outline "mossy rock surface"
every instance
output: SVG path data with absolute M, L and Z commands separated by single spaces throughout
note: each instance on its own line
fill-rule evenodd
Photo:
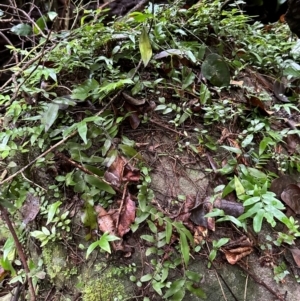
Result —
M 66 249 L 62 245 L 58 244 L 47 244 L 43 249 L 42 253 L 45 266 L 46 266 L 47 273 L 54 285 L 61 288 L 66 287 L 70 287 L 70 289 L 74 289 L 74 284 L 72 284 L 71 277 L 77 274 L 77 270 L 68 260 L 68 255 Z
M 129 297 L 124 284 L 123 280 L 113 274 L 111 269 L 107 270 L 102 276 L 97 279 L 89 280 L 85 285 L 82 292 L 82 301 L 106 301 L 110 300 L 115 301 L 121 301 Z

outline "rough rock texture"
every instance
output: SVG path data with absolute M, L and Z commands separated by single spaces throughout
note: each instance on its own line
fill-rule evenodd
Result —
M 290 0 L 288 6 L 289 4 L 287 12 L 285 16 L 285 19 L 291 30 L 294 33 L 299 37 L 300 37 L 300 0 Z

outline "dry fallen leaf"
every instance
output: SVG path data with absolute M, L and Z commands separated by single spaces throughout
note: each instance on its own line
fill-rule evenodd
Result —
M 250 254 L 251 254 L 253 250 L 252 243 L 247 236 L 243 236 L 238 239 L 234 241 L 232 241 L 226 244 L 226 245 L 223 249 L 222 247 L 222 252 L 224 252 L 226 258 L 229 263 L 233 265 L 234 264 L 238 261 Z
M 25 201 L 21 209 L 20 210 L 23 218 L 23 222 L 25 225 L 34 220 L 38 213 L 40 209 L 39 202 L 39 198 L 30 193 L 28 193 Z
M 195 206 L 195 197 L 191 196 L 192 195 L 188 195 L 187 194 L 186 199 L 183 205 L 180 209 L 176 217 L 176 221 L 178 221 L 187 222 L 190 217 L 191 213 L 191 209 Z
M 283 202 L 291 208 L 296 214 L 300 214 L 300 188 L 298 185 L 294 184 L 291 184 L 287 186 L 281 194 L 281 198 Z
M 123 177 L 122 181 L 126 182 L 130 181 L 131 182 L 139 182 L 140 180 L 140 170 L 131 165 L 132 164 L 127 163 L 124 168 Z
M 119 223 L 117 231 L 118 231 L 118 235 L 119 237 L 123 237 L 124 235 L 130 231 L 130 228 L 135 219 L 136 207 L 136 206 L 135 202 L 131 199 L 131 195 L 129 194 L 126 198 L 124 202 L 123 206 L 119 219 Z
M 102 206 L 98 205 L 94 207 L 96 208 L 95 209 L 98 217 L 97 218 L 99 229 L 100 231 L 104 233 L 107 232 L 112 235 L 116 235 L 116 231 L 114 221 L 112 217 L 112 213 L 107 212 Z
M 289 250 L 291 251 L 291 252 L 295 262 L 300 269 L 300 250 L 296 248 L 293 248 Z
M 291 177 L 292 176 L 287 175 L 283 175 L 283 176 L 273 180 L 270 187 L 270 191 L 274 192 L 276 194 L 277 198 L 280 198 L 282 193 L 288 185 L 292 184 L 296 184 L 296 180 Z
M 124 106 L 128 113 L 130 113 L 129 117 L 128 118 L 132 129 L 137 129 L 140 123 L 139 112 L 138 114 L 139 109 L 136 107 L 127 103 L 125 103 Z
M 229 250 L 223 250 L 223 251 L 228 262 L 229 263 L 233 265 L 238 261 L 252 253 L 253 250 L 252 247 L 242 247 L 238 248 Z
M 123 175 L 124 169 L 124 167 L 126 163 L 123 157 L 117 156 L 115 160 L 109 167 L 105 173 L 104 175 L 104 179 L 109 183 L 117 187 L 120 187 Z

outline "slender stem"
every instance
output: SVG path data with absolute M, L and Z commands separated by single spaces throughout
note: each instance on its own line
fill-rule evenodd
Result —
M 24 251 L 13 226 L 8 214 L 7 209 L 0 205 L 0 210 L 2 214 L 2 216 L 5 221 L 14 240 L 15 245 L 20 259 L 23 265 L 25 271 L 26 277 L 26 279 L 28 283 L 30 296 L 30 300 L 32 301 L 36 301 L 35 291 L 33 286 L 32 279 L 29 275 L 30 271 L 27 262 Z

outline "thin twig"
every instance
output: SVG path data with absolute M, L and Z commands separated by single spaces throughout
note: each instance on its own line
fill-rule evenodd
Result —
M 126 182 L 124 186 L 122 198 L 120 208 L 119 206 L 119 210 L 116 224 L 116 229 L 118 229 L 120 218 L 121 213 L 124 203 L 126 195 L 128 182 Z
M 284 297 L 280 294 L 275 291 L 268 285 L 262 280 L 253 273 L 247 269 L 241 264 L 238 262 L 240 268 L 248 275 L 257 283 L 264 287 L 273 295 L 279 300 L 282 301 L 286 301 Z
M 77 132 L 76 130 L 69 135 L 63 139 L 58 142 L 40 155 L 33 160 L 25 166 L 23 167 L 19 170 L 5 179 L 6 180 L 1 181 L 0 184 L 1 185 L 11 180 L 24 171 L 33 164 L 39 159 L 43 157 L 62 144 L 70 138 L 74 136 Z
M 168 130 L 169 131 L 173 132 L 181 136 L 189 138 L 188 137 L 187 135 L 186 137 L 186 135 L 179 132 L 173 129 L 163 125 L 164 124 L 161 124 L 157 122 L 151 118 L 150 121 L 155 124 L 163 128 Z
M 1 205 L 0 206 L 0 210 L 2 214 L 2 216 L 13 238 L 18 254 L 24 268 L 25 273 L 26 275 L 26 279 L 28 283 L 29 288 L 30 298 L 31 301 L 35 301 L 36 299 L 34 287 L 32 282 L 32 278 L 29 275 L 30 271 L 27 262 L 22 246 L 18 238 L 14 228 L 11 221 L 10 220 L 7 209 Z

